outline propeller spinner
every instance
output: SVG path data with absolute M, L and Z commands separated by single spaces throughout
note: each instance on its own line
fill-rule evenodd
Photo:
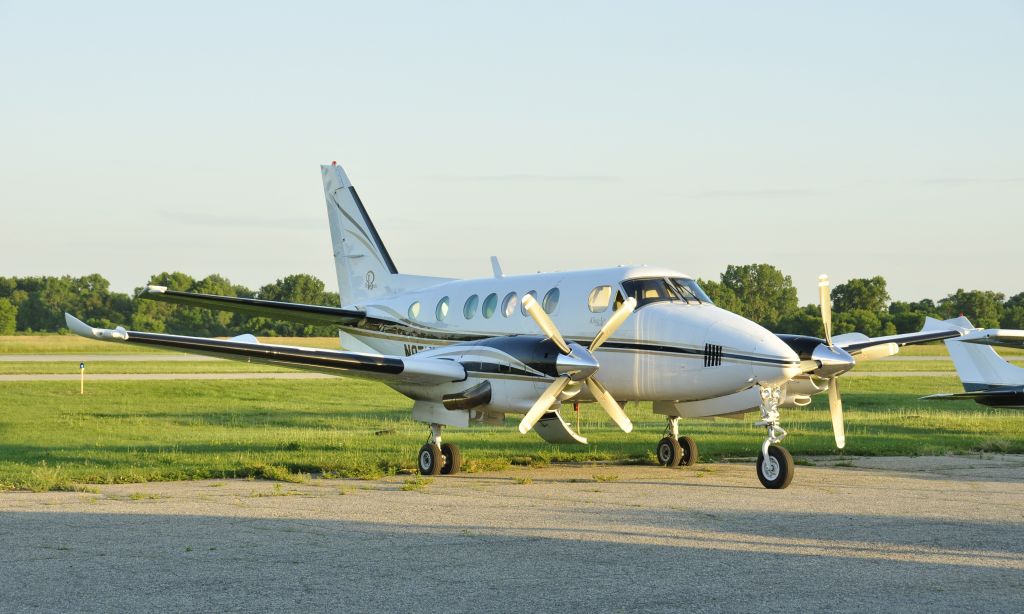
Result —
M 573 382 L 584 382 L 593 396 L 613 421 L 625 432 L 629 433 L 632 429 L 631 421 L 609 392 L 593 375 L 600 367 L 593 353 L 608 340 L 636 308 L 636 299 L 628 298 L 605 323 L 587 348 L 574 343 L 567 343 L 548 315 L 530 294 L 523 297 L 523 307 L 542 331 L 560 349 L 561 354 L 556 360 L 556 371 L 560 374 L 545 390 L 520 422 L 519 431 L 524 434 L 531 430 L 544 414 L 549 411 L 564 390 Z

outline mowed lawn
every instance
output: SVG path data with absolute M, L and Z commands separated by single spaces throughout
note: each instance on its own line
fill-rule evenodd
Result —
M 428 435 L 426 426 L 410 419 L 411 402 L 381 384 L 346 378 L 315 380 L 92 382 L 82 396 L 75 382 L 0 382 L 0 488 L 73 489 L 91 483 L 233 477 L 303 480 L 308 475 L 371 477 L 413 471 L 415 454 Z M 919 395 L 960 389 L 957 379 L 951 377 L 847 378 L 842 382 L 847 418 L 847 455 L 912 455 L 981 452 L 1024 452 L 1024 411 L 988 409 L 970 402 L 920 402 Z M 467 472 L 564 461 L 608 461 L 654 463 L 653 448 L 664 428 L 664 420 L 652 414 L 648 404 L 629 403 L 626 410 L 637 427 L 629 436 L 615 429 L 598 407 L 585 405 L 581 413 L 582 433 L 591 439 L 588 446 L 551 445 L 533 434 L 521 435 L 515 430 L 516 416 L 509 416 L 505 426 L 445 430 L 445 438 L 461 446 Z M 765 431 L 752 426 L 754 413 L 747 420 L 683 421 L 682 432 L 696 437 L 703 460 L 755 456 Z M 836 454 L 825 399 L 819 395 L 808 409 L 783 410 L 783 425 L 790 433 L 784 444 L 797 456 Z

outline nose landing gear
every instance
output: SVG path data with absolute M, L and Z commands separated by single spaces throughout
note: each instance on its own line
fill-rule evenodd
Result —
M 459 473 L 462 461 L 460 449 L 454 444 L 441 442 L 441 424 L 430 424 L 431 433 L 426 444 L 420 448 L 418 456 L 418 468 L 421 475 L 451 475 Z
M 673 416 L 669 416 L 665 436 L 656 447 L 656 455 L 660 464 L 667 467 L 686 466 L 691 466 L 697 463 L 699 456 L 697 446 L 693 438 L 689 436 L 679 436 L 678 422 L 680 418 Z
M 786 431 L 778 424 L 779 418 L 778 406 L 781 399 L 781 391 L 779 387 L 762 387 L 760 393 L 762 401 L 760 406 L 761 418 L 755 425 L 766 427 L 768 436 L 762 444 L 756 465 L 758 479 L 765 488 L 774 489 L 786 488 L 792 480 L 794 472 L 794 465 L 792 457 L 786 449 L 778 445 L 787 435 Z

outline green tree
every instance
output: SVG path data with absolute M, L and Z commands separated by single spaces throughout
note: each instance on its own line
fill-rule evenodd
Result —
M 1004 305 L 1004 312 L 1001 322 L 1001 328 L 1024 329 L 1024 291 L 1008 299 Z
M 172 304 L 143 299 L 134 301 L 135 309 L 132 318 L 132 328 L 136 330 L 158 332 L 190 332 L 178 329 L 178 323 L 175 319 L 179 306 Z M 148 285 L 164 286 L 172 290 L 187 292 L 195 285 L 195 280 L 190 276 L 181 272 L 164 272 L 150 277 Z M 142 288 L 137 288 L 135 292 L 136 297 Z
M 964 314 L 975 326 L 983 328 L 998 328 L 1003 315 L 1005 295 L 996 292 L 975 290 L 967 291 L 959 288 L 956 292 L 940 300 L 938 306 L 944 318 L 952 318 Z
M 890 335 L 896 333 L 896 327 L 888 318 L 888 313 L 879 313 L 865 309 L 853 309 L 848 311 L 834 312 L 833 323 L 834 334 L 841 334 L 853 332 L 859 332 L 871 337 Z
M 704 280 L 697 280 L 699 285 L 718 307 L 735 312 L 739 305 L 738 299 L 733 291 L 718 281 Z
M 879 314 L 884 313 L 891 300 L 886 285 L 886 280 L 879 275 L 872 278 L 855 278 L 834 287 L 831 294 L 834 311 L 841 312 L 856 310 L 864 310 Z
M 897 333 L 903 334 L 920 331 L 924 324 L 926 317 L 943 318 L 942 314 L 932 299 L 924 299 L 914 302 L 895 301 L 890 304 L 888 310 L 891 320 L 895 326 Z
M 766 264 L 752 264 L 748 265 L 729 265 L 721 277 L 721 285 L 730 290 L 736 298 L 735 309 L 729 309 L 774 331 L 778 329 L 783 320 L 798 310 L 797 292 L 790 276 L 784 274 L 776 267 Z
M 17 317 L 17 307 L 7 298 L 0 298 L 0 335 L 11 335 L 16 331 Z
M 820 307 L 815 304 L 809 304 L 783 317 L 779 324 L 777 332 L 784 333 L 806 335 L 820 337 L 824 334 L 820 311 Z
M 340 306 L 338 293 L 326 292 L 324 282 L 313 276 L 305 274 L 293 274 L 258 289 L 257 297 L 261 299 L 293 303 L 334 306 Z M 249 330 L 258 335 L 283 336 L 330 336 L 337 333 L 337 326 L 317 326 L 293 322 L 288 322 L 267 318 L 255 317 L 249 319 Z

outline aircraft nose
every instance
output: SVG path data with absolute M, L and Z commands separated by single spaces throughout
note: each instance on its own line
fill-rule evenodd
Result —
M 774 334 L 762 328 L 768 334 L 755 345 L 755 352 L 764 362 L 755 363 L 754 370 L 755 382 L 765 385 L 773 386 L 783 384 L 801 373 L 799 356 L 785 343 Z
M 782 384 L 800 373 L 798 355 L 786 344 L 774 334 L 757 324 L 738 315 L 730 314 L 731 316 L 712 327 L 708 332 L 707 343 L 721 345 L 729 353 L 734 353 L 739 358 L 750 365 L 753 382 L 769 386 Z

